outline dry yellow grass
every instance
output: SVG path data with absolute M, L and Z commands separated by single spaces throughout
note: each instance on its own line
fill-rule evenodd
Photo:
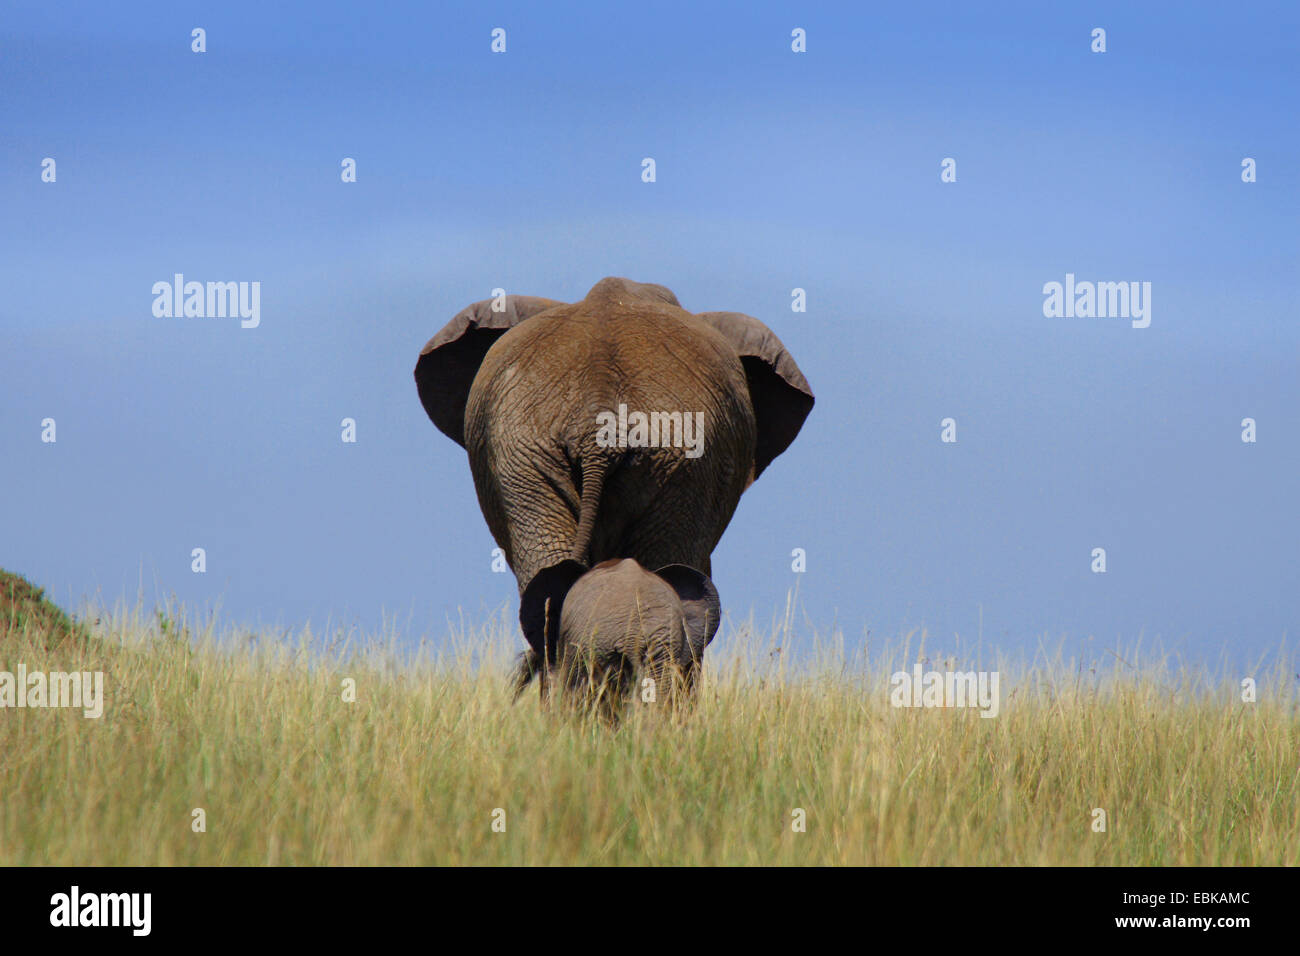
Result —
M 1003 676 L 1001 714 L 988 720 L 973 710 L 892 708 L 885 674 L 829 648 L 805 671 L 790 673 L 761 641 L 731 637 L 714 644 L 696 710 L 681 720 L 637 713 L 614 732 L 597 723 L 543 713 L 534 694 L 511 707 L 505 673 L 519 638 L 506 615 L 455 637 L 460 653 L 399 663 L 390 651 L 305 651 L 311 640 L 288 644 L 179 633 L 174 621 L 119 614 L 92 627 L 97 640 L 51 647 L 28 624 L 0 628 L 0 670 L 104 670 L 107 704 L 98 721 L 69 710 L 0 710 L 0 864 L 1064 864 L 1069 865 L 1294 864 L 1300 861 L 1299 716 L 1287 674 L 1261 681 L 1257 703 L 1242 703 L 1234 682 L 1208 691 L 1185 675 L 1125 667 L 1101 677 L 1057 667 Z M 1093 808 L 1107 811 L 1107 832 L 1093 832 Z M 195 808 L 206 813 L 206 833 L 191 828 Z M 342 700 L 346 678 L 356 680 L 356 702 Z M 806 833 L 792 829 L 796 809 L 806 813 Z

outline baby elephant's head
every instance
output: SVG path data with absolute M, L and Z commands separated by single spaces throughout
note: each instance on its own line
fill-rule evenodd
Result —
M 576 703 L 597 707 L 606 717 L 616 720 L 632 691 L 640 703 L 670 706 L 691 693 L 706 647 L 719 627 L 720 605 L 717 591 L 706 574 L 684 565 L 669 565 L 651 573 L 633 559 L 608 560 L 587 571 L 579 562 L 567 561 L 543 571 L 530 583 L 521 600 L 521 620 L 533 651 L 534 668 L 539 664 L 545 646 L 565 696 Z M 531 675 L 530 671 L 521 678 L 521 687 Z

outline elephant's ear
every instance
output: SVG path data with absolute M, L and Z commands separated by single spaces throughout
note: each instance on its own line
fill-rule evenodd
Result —
M 757 439 L 753 477 L 758 477 L 769 464 L 791 444 L 814 404 L 814 397 L 810 387 L 794 360 L 777 336 L 761 321 L 745 314 L 730 312 L 707 312 L 698 314 L 728 339 L 742 360 L 756 417 Z
M 683 608 L 689 640 L 693 655 L 698 659 L 714 636 L 720 624 L 720 602 L 717 590 L 707 575 L 687 565 L 675 564 L 658 569 L 655 574 L 667 582 L 679 596 Z
M 491 299 L 479 301 L 462 310 L 425 345 L 414 370 L 420 399 L 428 415 L 438 429 L 464 447 L 464 414 L 470 388 L 484 357 L 491 346 L 506 331 L 537 314 L 565 303 L 538 297 L 511 295 L 504 297 L 504 311 L 493 311 L 492 304 L 503 300 Z
M 569 558 L 562 562 L 544 569 L 536 574 L 522 593 L 520 609 L 520 622 L 526 639 L 536 656 L 553 664 L 556 658 L 561 613 L 565 597 L 573 585 L 588 570 L 579 562 Z

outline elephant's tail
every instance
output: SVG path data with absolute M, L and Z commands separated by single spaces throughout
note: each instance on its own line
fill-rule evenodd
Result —
M 597 454 L 589 454 L 583 458 L 581 470 L 582 474 L 582 487 L 580 493 L 580 508 L 578 525 L 570 557 L 586 566 L 590 566 L 589 555 L 604 483 L 606 476 L 613 464 L 613 459 L 609 456 Z

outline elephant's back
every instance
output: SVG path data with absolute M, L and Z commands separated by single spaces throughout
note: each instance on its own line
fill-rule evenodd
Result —
M 744 368 L 730 343 L 712 325 L 676 307 L 641 301 L 632 308 L 613 303 L 598 309 L 585 302 L 554 309 L 514 328 L 500 338 L 487 353 L 471 388 L 470 404 L 509 393 L 522 408 L 532 408 L 552 422 L 559 418 L 591 422 L 600 411 L 616 411 L 619 402 L 641 412 L 704 411 L 733 423 L 753 420 Z
M 630 556 L 651 569 L 678 562 L 708 572 L 710 555 L 752 477 L 758 432 L 743 365 L 730 343 L 708 323 L 670 305 L 640 301 L 635 310 L 614 306 L 596 311 L 586 302 L 547 311 L 506 332 L 489 350 L 471 387 L 465 418 L 466 446 L 484 514 L 502 514 L 499 526 L 521 541 L 541 535 L 543 544 L 514 544 L 508 553 L 525 556 L 516 568 L 522 587 L 536 570 L 572 549 L 586 472 L 594 466 L 605 476 L 589 547 L 590 561 Z M 549 524 L 533 519 L 538 508 L 550 514 Z

